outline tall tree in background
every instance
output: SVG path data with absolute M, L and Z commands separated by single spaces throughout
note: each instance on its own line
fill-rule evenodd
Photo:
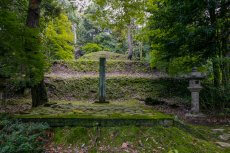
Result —
M 101 21 L 105 25 L 109 25 L 112 27 L 119 27 L 119 29 L 126 29 L 127 36 L 128 50 L 128 59 L 132 59 L 133 55 L 133 33 L 134 27 L 138 24 L 143 24 L 145 13 L 145 0 L 125 0 L 121 1 L 113 0 L 94 0 L 95 3 L 99 6 L 100 6 L 97 13 L 96 12 L 97 18 L 97 20 Z
M 26 39 L 25 50 L 27 54 L 28 57 L 26 58 L 33 60 L 33 62 L 36 62 L 36 58 L 37 56 L 39 59 L 38 55 L 42 55 L 40 53 L 40 49 L 39 30 L 40 8 L 40 5 L 42 0 L 30 0 L 29 3 L 28 13 L 26 22 L 26 26 L 29 28 L 27 30 L 33 35 L 32 39 Z M 33 67 L 30 66 L 29 69 L 29 77 L 33 80 L 35 80 L 34 83 L 31 88 L 32 100 L 32 106 L 35 107 L 36 107 L 45 103 L 48 102 L 48 98 L 46 89 L 44 81 L 44 66 L 41 61 L 41 63 L 40 68 L 38 73 L 35 71 L 33 71 Z M 37 78 L 37 74 L 40 73 L 40 77 Z M 43 60 L 41 57 L 40 60 Z

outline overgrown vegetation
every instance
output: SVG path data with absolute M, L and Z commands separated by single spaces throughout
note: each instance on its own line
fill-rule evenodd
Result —
M 115 72 L 126 73 L 149 73 L 153 72 L 152 68 L 147 64 L 143 62 L 136 61 L 132 61 L 114 60 L 110 60 L 106 62 L 106 72 L 108 73 L 112 72 L 117 73 Z M 99 70 L 98 66 L 99 64 L 99 60 L 87 60 L 81 59 L 83 60 L 72 61 L 74 60 L 68 61 L 54 61 L 54 66 L 67 67 L 67 69 L 78 72 L 98 72 Z M 95 57 L 96 59 L 96 56 Z
M 79 60 L 89 60 L 89 61 L 93 60 L 97 61 L 95 60 L 99 60 L 100 57 L 105 57 L 107 61 L 114 60 L 120 61 L 124 61 L 124 60 L 126 61 L 127 59 L 125 55 L 111 52 L 105 51 L 98 51 L 100 52 L 85 54 L 87 55 L 82 56 Z
M 117 99 L 136 99 L 134 98 L 140 99 L 144 99 L 148 97 L 156 98 L 171 98 L 176 97 L 182 98 L 186 101 L 190 94 L 188 90 L 184 90 L 187 86 L 187 81 L 185 80 L 161 78 L 157 79 L 145 78 L 140 78 L 118 77 L 112 77 L 107 79 L 107 91 L 106 95 L 108 100 Z M 94 100 L 98 99 L 98 78 L 96 77 L 93 78 L 87 77 L 83 78 L 79 78 L 65 79 L 66 80 L 60 79 L 50 78 L 47 82 L 51 85 L 49 89 L 50 95 L 54 98 L 66 98 L 70 97 L 81 100 L 91 99 Z
M 92 53 L 95 52 L 102 51 L 102 47 L 99 45 L 95 43 L 87 43 L 87 44 L 81 47 L 81 50 L 86 54 Z
M 155 105 L 162 104 L 166 101 L 182 102 L 185 106 L 190 106 L 190 93 L 187 89 L 188 81 L 180 77 L 188 74 L 192 67 L 198 67 L 198 70 L 206 74 L 206 78 L 202 82 L 203 89 L 200 94 L 202 112 L 220 113 L 229 117 L 230 109 L 230 73 L 229 28 L 230 24 L 229 19 L 230 13 L 229 0 L 197 0 L 191 1 L 169 0 L 55 0 L 0 0 L 0 103 L 6 104 L 7 92 L 14 93 L 15 89 L 18 93 L 24 93 L 26 88 L 31 89 L 32 107 L 37 107 L 31 117 L 40 117 L 73 118 L 82 112 L 77 110 L 68 113 L 69 109 L 64 108 L 54 109 L 41 107 L 48 105 L 48 93 L 50 98 L 67 100 L 72 99 L 91 101 L 98 99 L 98 73 L 99 57 L 107 57 L 106 70 L 108 74 L 106 90 L 106 99 L 111 100 L 135 100 L 144 101 L 148 105 Z M 73 128 L 55 129 L 55 135 L 54 140 L 58 143 L 62 142 L 67 145 L 71 143 L 79 145 L 85 143 L 91 152 L 125 152 L 164 152 L 168 153 L 189 152 L 226 152 L 230 151 L 218 148 L 209 140 L 202 136 L 202 132 L 192 128 L 190 132 L 184 128 L 177 126 L 167 128 L 158 126 L 154 128 L 134 127 L 104 128 Z M 45 124 L 25 123 L 0 116 L 0 153 L 11 152 L 44 152 L 43 144 L 45 137 L 45 131 L 49 127 Z M 132 110 L 127 110 L 140 115 L 121 115 L 121 112 L 112 113 L 109 117 L 114 118 L 118 117 L 127 118 L 146 118 L 150 117 Z M 84 118 L 92 118 L 99 114 L 90 112 Z M 165 117 L 165 114 L 156 113 L 156 117 Z M 9 106 L 3 106 L 2 112 L 6 112 Z
M 46 130 L 50 127 L 46 124 L 27 123 L 23 123 L 17 120 L 13 119 L 11 119 L 6 116 L 1 115 L 0 118 L 1 118 L 0 123 L 0 153 L 29 153 L 34 152 L 39 153 L 44 152 L 44 146 L 45 142 L 47 139 L 47 135 L 45 134 L 45 130 Z
M 212 113 L 219 113 L 223 115 L 225 115 L 229 114 L 230 110 L 230 104 L 229 106 L 230 98 L 230 85 L 226 85 L 225 87 L 221 86 L 222 87 L 217 87 L 209 84 L 208 82 L 207 84 L 203 84 L 204 88 L 201 92 L 201 104 L 204 110 L 211 110 Z
M 220 153 L 229 152 L 229 149 L 222 149 L 216 146 L 212 141 L 213 136 L 210 134 L 210 130 L 206 128 L 199 127 L 199 129 L 190 128 L 190 132 L 178 126 L 168 127 L 157 126 L 152 128 L 140 127 L 115 127 L 107 128 L 103 127 L 91 128 L 83 128 L 79 127 L 69 128 L 55 128 L 54 141 L 58 144 L 65 144 L 67 148 L 71 143 L 73 147 L 82 148 L 83 144 L 85 149 L 86 147 L 90 153 L 95 151 L 100 152 L 124 152 L 124 150 L 150 153 L 155 152 L 159 152 L 166 153 L 170 152 L 203 153 Z
M 192 67 L 197 66 L 207 74 L 206 83 L 208 99 L 206 101 L 206 105 L 213 109 L 222 110 L 227 107 L 227 103 L 229 103 L 229 99 L 224 98 L 226 94 L 229 98 L 228 87 L 226 85 L 230 84 L 230 68 L 229 35 L 229 30 L 227 30 L 229 26 L 229 3 L 227 0 L 191 1 L 169 0 L 149 0 L 148 10 L 151 15 L 148 21 L 149 36 L 151 45 L 151 61 L 152 65 L 164 70 L 170 74 L 184 74 L 190 72 Z
M 71 22 L 68 20 L 68 16 L 64 13 L 61 14 L 53 20 L 49 22 L 46 29 L 45 28 L 44 37 L 44 48 L 43 48 L 48 59 L 55 60 L 73 60 L 74 58 L 74 45 L 73 47 L 74 41 L 74 35 L 72 32 Z

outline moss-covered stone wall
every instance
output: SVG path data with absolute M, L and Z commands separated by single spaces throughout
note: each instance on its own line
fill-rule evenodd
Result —
M 176 97 L 185 98 L 191 95 L 187 89 L 188 84 L 187 80 L 180 79 L 162 78 L 157 79 L 143 78 L 139 78 L 117 77 L 111 77 L 106 80 L 107 87 L 106 85 L 106 96 L 108 100 L 114 100 L 137 99 L 144 99 L 148 97 L 156 98 L 160 97 L 167 98 Z M 68 98 L 72 99 L 83 100 L 98 100 L 98 77 L 81 77 L 83 78 L 64 79 L 66 80 L 55 78 L 50 78 L 46 80 L 48 86 L 49 96 L 53 98 L 64 99 L 68 99 Z

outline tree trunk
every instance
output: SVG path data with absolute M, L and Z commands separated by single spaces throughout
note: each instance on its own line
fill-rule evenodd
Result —
M 140 60 L 144 59 L 143 58 L 143 45 L 141 41 L 139 44 L 140 57 Z
M 45 84 L 43 79 L 39 84 L 34 85 L 31 89 L 32 99 L 32 107 L 36 107 L 46 103 L 48 102 L 48 98 L 46 89 Z
M 40 5 L 42 0 L 30 0 L 29 3 L 28 13 L 27 16 L 26 25 L 30 28 L 37 28 L 39 27 L 40 11 Z
M 28 13 L 27 15 L 26 26 L 29 28 L 33 28 L 35 29 L 39 27 L 40 11 L 40 5 L 42 0 L 30 0 L 29 3 Z M 36 107 L 45 103 L 48 102 L 47 92 L 46 89 L 44 81 L 44 79 L 43 79 L 38 83 L 36 84 L 31 87 L 32 102 L 32 106 L 35 107 Z M 31 52 L 34 51 L 34 48 L 31 48 L 27 42 L 26 45 L 26 50 Z
M 216 32 L 218 31 L 217 28 L 216 10 L 215 12 L 217 5 L 216 7 L 217 3 L 216 2 L 212 0 L 210 1 L 208 0 L 207 2 L 208 6 L 208 10 L 210 18 L 210 23 L 212 27 L 214 30 L 212 34 L 212 38 L 213 40 L 212 45 L 212 49 L 214 54 L 213 54 L 212 65 L 213 63 L 213 74 L 214 78 L 213 82 L 215 87 L 217 87 L 217 88 L 221 86 L 221 73 L 220 64 L 219 60 L 215 59 L 221 56 L 220 55 L 217 48 L 218 36 L 217 38 L 218 33 Z
M 225 85 L 229 85 L 230 83 L 230 61 L 229 63 L 230 57 L 230 52 L 228 52 L 225 56 L 225 58 L 223 62 L 223 76 L 222 74 L 223 78 L 223 84 Z
M 221 83 L 220 67 L 220 65 L 218 61 L 219 60 L 213 59 L 213 68 L 214 82 L 214 86 L 216 87 L 220 87 Z
M 133 45 L 132 30 L 132 24 L 129 24 L 128 27 L 128 36 L 127 34 L 128 38 L 128 59 L 131 60 L 132 60 L 133 54 Z

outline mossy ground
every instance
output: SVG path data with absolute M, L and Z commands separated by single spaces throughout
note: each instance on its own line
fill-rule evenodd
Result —
M 189 130 L 185 128 L 178 126 L 165 127 L 159 126 L 154 127 L 150 128 L 144 127 L 135 127 L 130 126 L 126 127 L 100 128 L 81 128 L 77 127 L 69 128 L 58 128 L 54 129 L 54 135 L 53 140 L 56 145 L 62 144 L 66 148 L 70 147 L 74 148 L 78 148 L 78 150 L 86 150 L 91 153 L 98 152 L 129 152 L 152 153 L 226 153 L 230 152 L 230 149 L 225 149 L 218 147 L 215 143 L 215 136 L 208 127 L 198 127 L 190 126 Z M 127 145 L 121 145 L 125 143 Z
M 85 118 L 87 119 L 92 118 L 113 119 L 167 119 L 172 118 L 171 116 L 163 114 L 148 107 L 147 107 L 135 100 L 129 100 L 131 101 L 115 102 L 111 102 L 108 104 L 98 104 L 87 102 L 81 101 L 83 102 L 75 101 L 54 101 L 50 102 L 51 106 L 48 107 L 42 106 L 29 110 L 20 115 L 16 115 L 17 117 L 22 118 Z

